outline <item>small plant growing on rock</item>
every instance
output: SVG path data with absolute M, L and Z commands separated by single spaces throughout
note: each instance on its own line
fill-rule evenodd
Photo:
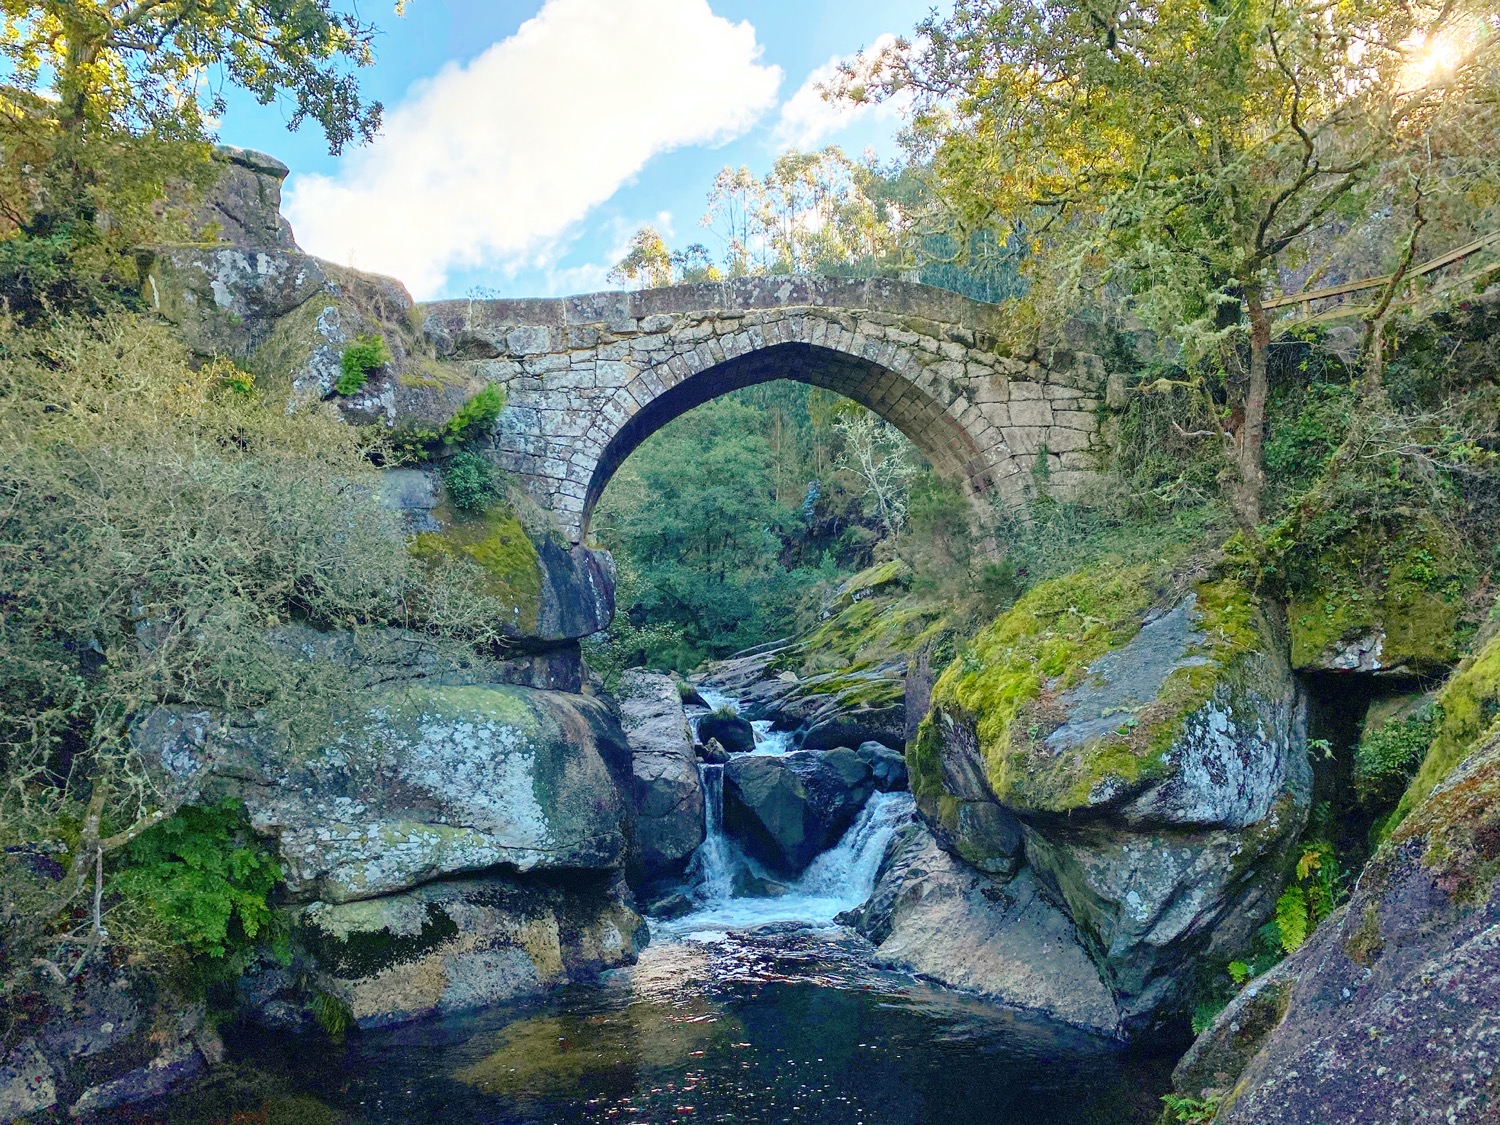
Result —
M 490 384 L 465 402 L 443 427 L 442 440 L 445 445 L 461 444 L 474 439 L 491 429 L 506 405 L 505 391 L 495 384 Z
M 1158 1121 L 1160 1125 L 1211 1125 L 1217 1114 L 1219 1106 L 1219 1098 L 1200 1099 L 1170 1094 L 1163 1096 L 1164 1109 Z
M 456 507 L 468 511 L 483 510 L 502 496 L 502 476 L 489 458 L 474 450 L 464 450 L 457 453 L 443 465 L 442 472 L 449 498 Z
M 335 385 L 336 393 L 346 396 L 354 394 L 363 388 L 370 373 L 391 362 L 392 357 L 382 337 L 372 334 L 361 334 L 342 353 L 340 365 L 341 373 Z

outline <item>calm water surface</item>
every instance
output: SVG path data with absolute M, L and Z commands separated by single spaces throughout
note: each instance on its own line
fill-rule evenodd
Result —
M 1155 1120 L 1173 1060 L 1133 1055 L 1060 1025 L 943 991 L 869 965 L 867 944 L 840 928 L 775 925 L 740 934 L 659 935 L 634 968 L 613 972 L 598 986 L 569 988 L 538 1004 L 351 1036 L 344 1048 L 308 1048 L 287 1038 L 242 1034 L 233 1039 L 240 1067 L 213 1087 L 183 1095 L 154 1119 L 175 1124 L 216 1119 L 241 1123 L 324 1120 L 382 1125 L 711 1122 L 866 1123 L 870 1125 L 1134 1125 Z

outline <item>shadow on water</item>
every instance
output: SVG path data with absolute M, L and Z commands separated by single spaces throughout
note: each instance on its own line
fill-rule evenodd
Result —
M 867 944 L 839 928 L 781 925 L 706 941 L 668 938 L 648 948 L 637 966 L 610 974 L 600 985 L 571 987 L 542 1002 L 353 1036 L 343 1049 L 289 1049 L 286 1037 L 247 1032 L 234 1037 L 235 1071 L 179 1098 L 150 1120 L 180 1125 L 215 1122 L 238 1125 L 423 1125 L 442 1122 L 481 1125 L 663 1121 L 845 1123 L 876 1125 L 1134 1125 L 1154 1120 L 1168 1082 L 1171 1059 L 1138 1055 L 1058 1024 L 951 993 L 870 966 Z

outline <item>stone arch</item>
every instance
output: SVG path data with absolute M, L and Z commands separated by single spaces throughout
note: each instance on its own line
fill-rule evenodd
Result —
M 579 533 L 586 538 L 593 510 L 616 471 L 647 438 L 688 411 L 731 392 L 784 377 L 841 394 L 890 422 L 910 440 L 942 476 L 960 481 L 971 498 L 977 501 L 991 488 L 990 462 L 970 434 L 945 406 L 915 382 L 910 359 L 899 355 L 892 360 L 898 369 L 827 347 L 800 342 L 779 342 L 724 360 L 667 386 L 656 371 L 644 371 L 617 393 L 612 404 L 629 415 L 598 455 L 586 490 Z
M 1028 493 L 1038 463 L 1046 466 L 1054 495 L 1067 495 L 1090 476 L 1105 375 L 1099 357 L 1057 349 L 1022 361 L 1001 347 L 1001 311 L 948 292 L 889 279 L 804 278 L 760 278 L 553 299 L 438 302 L 421 307 L 425 333 L 440 353 L 467 367 L 473 379 L 505 386 L 510 401 L 494 436 L 495 456 L 556 519 L 565 536 L 580 543 L 600 493 L 622 461 L 652 432 L 691 408 L 740 387 L 786 377 L 834 390 L 866 406 L 901 429 L 943 474 L 960 481 L 971 497 L 1019 503 Z

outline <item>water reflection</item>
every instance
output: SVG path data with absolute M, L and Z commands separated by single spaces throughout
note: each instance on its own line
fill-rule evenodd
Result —
M 353 1037 L 342 1053 L 286 1052 L 286 1041 L 245 1040 L 240 1056 L 280 1075 L 281 1096 L 315 1097 L 344 1121 L 380 1125 L 470 1122 L 480 1125 L 685 1121 L 730 1122 L 867 1123 L 871 1125 L 1134 1125 L 1153 1121 L 1167 1083 L 1171 1060 L 1131 1056 L 1079 1032 L 871 968 L 862 941 L 844 930 L 783 925 L 709 942 L 670 938 L 649 948 L 638 966 L 616 972 L 598 986 L 571 988 L 530 1009 L 506 1009 Z M 179 1106 L 171 1121 L 210 1120 L 183 1116 Z

